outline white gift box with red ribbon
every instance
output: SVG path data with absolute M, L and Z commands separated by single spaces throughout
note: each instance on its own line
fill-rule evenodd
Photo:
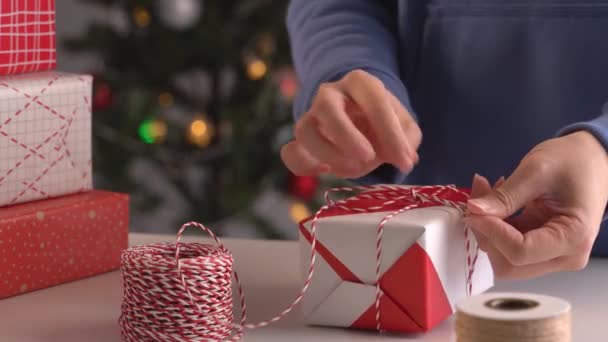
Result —
M 455 304 L 467 296 L 481 293 L 493 286 L 493 272 L 487 255 L 478 249 L 473 234 L 466 230 L 461 219 L 468 192 L 452 187 L 409 187 L 383 186 L 334 204 L 321 211 L 316 222 L 316 259 L 313 277 L 303 302 L 304 315 L 308 324 L 415 333 L 426 332 L 450 316 L 455 310 Z M 300 224 L 300 240 L 303 273 L 307 276 L 310 263 L 311 226 L 315 220 L 311 217 Z M 382 226 L 380 245 L 378 238 L 379 226 Z
M 78 75 L 55 72 L 43 72 L 0 77 L 0 206 L 84 191 L 92 188 L 91 163 L 91 107 L 92 77 L 85 75 Z

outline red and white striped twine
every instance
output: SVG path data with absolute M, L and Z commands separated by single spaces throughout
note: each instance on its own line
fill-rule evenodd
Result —
M 469 196 L 453 186 L 425 186 L 415 187 L 381 186 L 347 187 L 331 189 L 325 195 L 327 202 L 314 216 L 311 222 L 311 242 L 310 265 L 306 279 L 299 293 L 290 305 L 273 318 L 253 324 L 246 322 L 245 296 L 237 272 L 233 268 L 233 258 L 230 252 L 210 229 L 197 222 L 186 223 L 179 230 L 175 244 L 164 243 L 132 247 L 123 253 L 121 267 L 123 290 L 122 314 L 119 320 L 123 339 L 128 342 L 155 341 L 235 341 L 242 337 L 244 330 L 260 328 L 279 320 L 289 313 L 302 299 L 310 284 L 314 273 L 316 253 L 316 224 L 321 214 L 332 207 L 354 212 L 367 212 L 376 211 L 400 200 L 411 199 L 413 203 L 391 212 L 382 219 L 377 228 L 376 255 L 376 313 L 377 331 L 383 331 L 380 322 L 380 301 L 382 294 L 379 283 L 382 249 L 382 235 L 385 225 L 391 218 L 430 201 L 437 204 L 454 207 L 465 215 L 465 202 L 453 202 L 440 197 L 443 192 L 452 191 Z M 198 227 L 211 236 L 218 245 L 180 242 L 184 231 L 191 226 Z M 467 294 L 471 293 L 471 279 L 477 257 L 478 248 L 471 254 L 470 234 L 465 226 L 467 277 Z M 231 279 L 233 273 L 241 307 L 241 317 L 239 323 L 234 323 Z M 352 201 L 365 198 L 385 201 L 381 205 L 359 209 L 348 205 Z M 335 202 L 329 198 L 330 192 L 342 192 L 364 191 L 354 196 Z M 381 191 L 371 193 L 367 190 Z

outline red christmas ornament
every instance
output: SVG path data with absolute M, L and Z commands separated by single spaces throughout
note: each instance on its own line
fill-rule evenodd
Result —
M 109 84 L 105 82 L 101 81 L 95 85 L 93 96 L 93 100 L 92 101 L 94 110 L 100 110 L 102 111 L 108 109 L 112 105 L 113 99 L 113 93 L 111 88 Z
M 292 101 L 296 95 L 298 91 L 299 87 L 298 79 L 294 69 L 290 66 L 283 66 L 276 71 L 274 75 L 274 82 L 277 84 L 279 92 L 284 99 L 288 101 Z
M 319 183 L 318 177 L 310 176 L 297 176 L 291 173 L 290 173 L 288 182 L 288 186 L 289 194 L 303 200 L 308 201 L 313 199 L 317 191 Z
M 298 89 L 298 83 L 296 79 L 293 75 L 290 75 L 286 76 L 281 80 L 279 85 L 281 94 L 286 98 L 286 99 L 291 100 L 294 98 L 297 93 Z

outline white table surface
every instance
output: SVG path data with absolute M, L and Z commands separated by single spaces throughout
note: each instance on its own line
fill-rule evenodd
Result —
M 117 320 L 120 312 L 121 294 L 120 275 L 118 271 L 105 274 L 11 298 L 0 300 L 0 341 L 5 342 L 84 342 L 108 342 L 121 341 Z M 225 243 L 233 253 L 246 292 L 250 321 L 256 321 L 269 317 L 289 303 L 300 289 L 299 256 L 297 244 L 293 242 L 226 239 Z M 576 273 L 555 274 L 531 281 L 497 284 L 494 291 L 526 291 L 558 296 L 571 302 L 573 306 L 573 342 L 607 341 L 608 334 L 608 260 L 592 260 L 586 270 Z M 428 334 L 415 336 L 380 335 L 375 333 L 333 328 L 309 327 L 301 323 L 300 315 L 297 310 L 286 319 L 268 327 L 246 333 L 244 341 L 407 341 L 438 342 L 455 341 L 452 320 L 448 320 Z M 173 241 L 174 237 L 166 235 L 131 234 L 131 244 L 138 244 L 165 241 Z M 202 240 L 199 238 L 186 238 L 185 241 Z

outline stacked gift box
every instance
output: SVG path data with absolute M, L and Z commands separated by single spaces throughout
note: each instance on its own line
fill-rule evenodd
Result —
M 56 63 L 55 40 L 55 9 L 53 0 L 0 0 L 0 298 L 15 295 L 119 268 L 121 251 L 128 246 L 128 195 L 92 190 L 91 108 L 92 76 L 53 72 Z

